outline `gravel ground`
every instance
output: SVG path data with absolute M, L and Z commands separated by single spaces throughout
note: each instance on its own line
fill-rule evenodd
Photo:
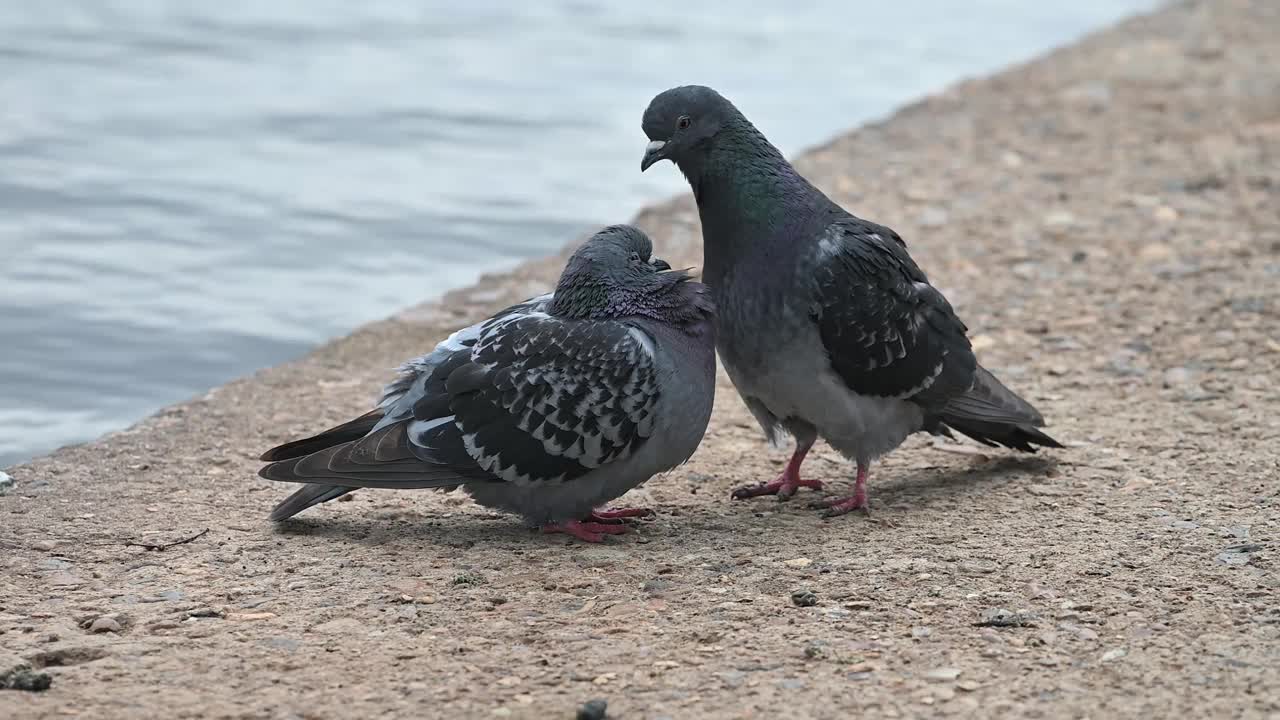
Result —
M 770 449 L 723 378 L 712 428 L 694 461 L 626 498 L 658 509 L 659 517 L 599 547 L 536 534 L 453 495 L 363 491 L 277 530 L 264 517 L 286 490 L 255 478 L 262 449 L 360 412 L 393 366 L 464 322 L 546 287 L 560 259 L 549 259 L 361 330 L 293 364 L 260 372 L 96 442 L 8 469 L 15 483 L 0 489 L 0 680 L 24 689 L 0 691 L 0 718 L 245 718 L 571 718 L 588 699 L 608 699 L 610 718 L 1079 717 L 1280 717 L 1280 413 L 1280 9 L 1274 0 L 1182 3 L 1118 26 L 1021 68 L 955 87 L 804 155 L 800 168 L 855 212 L 895 226 L 968 323 L 982 361 L 1041 408 L 1067 449 L 1029 458 L 918 437 L 878 466 L 871 483 L 876 520 L 855 515 L 824 522 L 801 501 L 730 503 L 729 488 L 773 475 L 786 453 Z M 639 215 L 667 257 L 699 263 L 697 217 L 684 197 Z M 850 484 L 851 466 L 823 447 L 807 463 L 813 476 Z

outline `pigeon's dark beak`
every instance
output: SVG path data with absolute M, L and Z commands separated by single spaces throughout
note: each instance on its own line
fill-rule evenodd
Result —
M 666 271 L 672 269 L 669 263 L 657 257 L 651 257 L 650 263 L 655 269 L 655 271 Z
M 667 142 L 659 140 L 653 140 L 647 146 L 641 164 L 641 171 L 643 172 L 658 161 L 667 158 L 663 151 Z

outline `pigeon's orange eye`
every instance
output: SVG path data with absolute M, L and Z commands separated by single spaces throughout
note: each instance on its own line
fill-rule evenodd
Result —
M 682 130 L 686 129 L 690 126 L 691 122 L 690 118 L 687 116 L 680 116 L 677 121 L 677 127 Z

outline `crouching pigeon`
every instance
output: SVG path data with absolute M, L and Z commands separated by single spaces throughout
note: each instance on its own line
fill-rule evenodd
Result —
M 820 503 L 832 516 L 867 507 L 866 480 L 871 462 L 920 430 L 947 435 L 952 428 L 982 443 L 1032 452 L 1036 446 L 1062 447 L 1037 427 L 1044 425 L 1040 413 L 977 364 L 961 320 L 908 254 L 904 241 L 892 229 L 850 215 L 802 177 L 734 105 L 710 88 L 686 85 L 656 95 L 643 115 L 642 129 L 649 138 L 641 170 L 665 158 L 674 161 L 691 185 L 699 209 L 704 241 L 704 278 L 717 299 L 716 342 L 723 364 L 744 401 L 773 441 L 782 429 L 794 436 L 797 448 L 782 474 L 771 482 L 736 490 L 735 499 L 771 494 L 788 499 L 799 487 L 822 488 L 822 483 L 800 478 L 801 462 L 819 435 L 858 465 L 853 496 Z
M 480 504 L 522 516 L 532 525 L 593 542 L 624 531 L 620 518 L 649 514 L 648 509 L 596 510 L 659 473 L 683 464 L 701 443 L 712 409 L 714 386 L 713 307 L 707 287 L 651 256 L 651 240 L 635 227 L 619 225 L 601 230 L 571 256 L 554 291 L 508 308 L 489 319 L 454 333 L 432 352 L 406 364 L 373 411 L 316 436 L 284 444 L 263 454 L 263 478 L 307 484 L 275 507 L 270 519 L 279 521 L 358 488 L 462 488 Z

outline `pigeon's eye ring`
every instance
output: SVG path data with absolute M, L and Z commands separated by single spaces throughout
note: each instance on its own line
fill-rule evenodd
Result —
M 636 252 L 632 252 L 630 256 L 629 260 L 633 262 L 640 262 L 641 260 L 640 255 Z
M 691 124 L 691 120 L 689 116 L 680 116 L 677 121 L 677 129 L 683 130 L 689 128 Z

